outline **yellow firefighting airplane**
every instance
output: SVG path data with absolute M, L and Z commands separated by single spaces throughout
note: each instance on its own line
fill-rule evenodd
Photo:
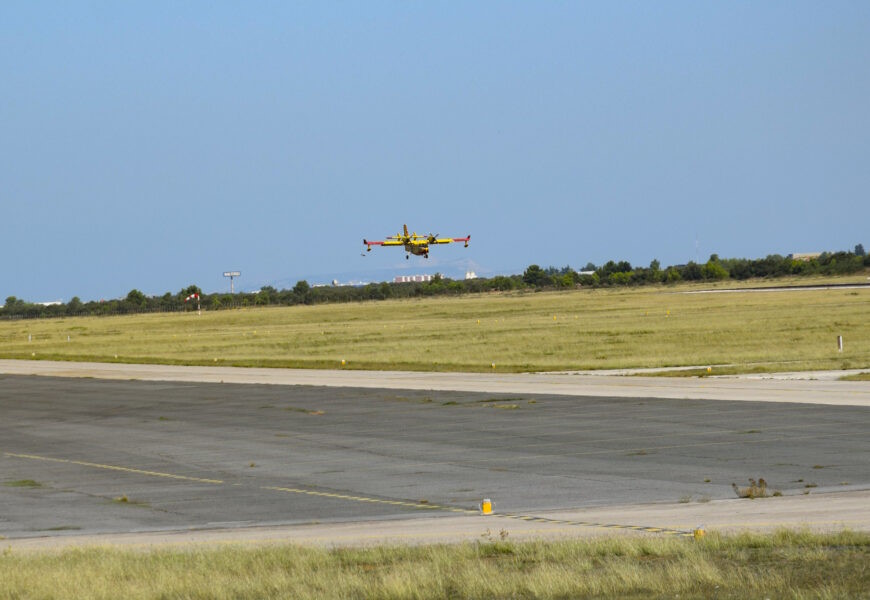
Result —
M 467 249 L 470 238 L 470 235 L 463 238 L 438 238 L 437 235 L 419 235 L 415 232 L 409 235 L 407 225 L 404 225 L 404 235 L 400 234 L 388 237 L 382 241 L 371 241 L 364 239 L 363 242 L 369 253 L 373 245 L 382 246 L 404 246 L 407 260 L 411 253 L 428 259 L 430 244 L 448 244 L 454 242 L 464 242 L 464 245 Z

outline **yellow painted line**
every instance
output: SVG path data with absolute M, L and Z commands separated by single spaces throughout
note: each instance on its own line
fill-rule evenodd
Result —
M 134 474 L 216 485 L 227 484 L 222 480 L 201 478 L 120 466 L 27 454 L 4 452 L 4 456 L 15 458 L 76 465 L 93 468 L 123 472 Z M 261 489 L 314 496 L 361 502 L 384 504 L 419 509 L 442 510 L 467 514 L 477 514 L 479 511 L 474 510 L 430 504 L 422 504 L 404 501 L 389 500 L 358 496 L 354 496 L 329 492 L 321 492 L 297 488 L 263 487 Z
M 320 497 L 327 497 L 362 502 L 391 505 L 417 509 L 439 510 L 467 514 L 478 514 L 479 511 L 475 510 L 432 504 L 423 504 L 403 501 L 389 500 L 368 497 L 352 496 L 301 489 L 269 486 L 259 488 L 260 489 Z
M 226 483 L 221 480 L 200 478 L 138 469 L 126 467 L 66 459 L 56 458 L 34 455 L 4 452 L 5 456 L 16 458 L 71 464 L 82 466 L 130 473 L 151 476 L 218 485 Z

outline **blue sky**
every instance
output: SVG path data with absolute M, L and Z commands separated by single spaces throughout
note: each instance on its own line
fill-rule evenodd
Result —
M 296 280 L 391 279 L 393 275 L 437 271 L 457 277 L 470 268 L 484 275 L 519 272 L 529 264 L 580 267 L 610 259 L 673 264 L 719 255 L 753 257 L 776 253 L 849 249 L 870 239 L 870 2 L 339 2 L 8 2 L 0 3 L 0 231 L 3 261 L 0 299 L 12 295 L 32 301 L 113 298 L 135 288 L 158 295 L 194 283 L 211 292 L 229 288 L 221 272 L 238 268 L 237 289 L 292 286 Z M 362 257 L 362 240 L 394 234 L 404 223 L 420 232 L 472 237 L 471 246 L 439 246 L 428 261 L 381 247 Z

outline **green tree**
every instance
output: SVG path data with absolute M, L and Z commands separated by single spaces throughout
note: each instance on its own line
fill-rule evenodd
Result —
M 861 243 L 860 243 L 856 245 L 854 249 L 854 253 L 856 256 L 863 257 L 866 255 L 865 249 Z
M 490 289 L 505 291 L 515 289 L 516 284 L 513 279 L 509 277 L 500 275 L 494 277 L 489 280 L 490 285 Z
M 142 308 L 146 305 L 146 296 L 140 291 L 136 289 L 132 289 L 127 295 L 125 299 L 128 303 L 137 307 Z
M 711 279 L 720 280 L 728 278 L 729 274 L 727 270 L 722 265 L 717 254 L 711 254 L 709 261 L 701 268 L 702 275 L 704 279 Z
M 272 286 L 267 286 L 262 287 L 258 293 L 258 295 L 262 295 L 266 300 L 265 304 L 272 304 L 277 302 L 278 295 L 278 291 Z
M 618 271 L 610 274 L 607 279 L 608 282 L 613 285 L 628 285 L 631 281 L 631 272 L 625 271 Z
M 67 304 L 67 314 L 76 314 L 82 311 L 83 307 L 81 300 L 78 296 L 74 296 Z
M 311 290 L 310 286 L 306 280 L 300 280 L 295 285 L 293 289 L 293 293 L 297 303 L 309 303 L 311 299 Z
M 667 283 L 674 283 L 682 279 L 680 272 L 677 268 L 673 267 L 669 267 L 665 272 L 665 276 L 664 281 Z
M 703 278 L 702 268 L 698 264 L 691 260 L 682 270 L 681 277 L 687 280 L 699 280 Z
M 523 275 L 523 281 L 530 286 L 540 287 L 550 285 L 552 284 L 552 278 L 538 265 L 532 263 L 525 271 Z
M 594 271 L 590 274 L 580 275 L 578 279 L 578 283 L 583 286 L 590 286 L 594 287 L 598 286 L 600 282 L 599 275 Z
M 574 286 L 575 282 L 574 276 L 570 273 L 564 273 L 566 274 L 554 276 L 554 282 L 557 287 L 564 288 L 569 288 Z

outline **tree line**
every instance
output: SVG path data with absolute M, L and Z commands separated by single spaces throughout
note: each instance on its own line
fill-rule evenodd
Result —
M 859 243 L 852 252 L 823 253 L 817 257 L 805 260 L 773 254 L 761 259 L 720 258 L 715 253 L 703 264 L 693 262 L 662 268 L 658 260 L 653 260 L 648 267 L 634 267 L 627 261 L 610 261 L 600 266 L 589 263 L 580 272 L 568 266 L 560 268 L 531 265 L 520 275 L 500 275 L 489 278 L 455 280 L 436 275 L 429 282 L 373 283 L 361 286 L 311 286 L 304 280 L 297 282 L 293 288 L 280 290 L 267 285 L 256 292 L 231 294 L 223 293 L 204 294 L 198 286 L 190 285 L 175 293 L 168 292 L 160 296 L 148 296 L 135 288 L 121 299 L 82 302 L 77 296 L 66 303 L 47 305 L 32 303 L 10 296 L 0 310 L 0 318 L 34 318 L 76 316 L 92 316 L 160 312 L 196 311 L 198 306 L 209 311 L 255 306 L 290 305 L 306 305 L 434 296 L 445 296 L 508 290 L 628 286 L 671 284 L 682 281 L 696 282 L 815 275 L 839 275 L 860 272 L 870 267 L 870 257 Z

